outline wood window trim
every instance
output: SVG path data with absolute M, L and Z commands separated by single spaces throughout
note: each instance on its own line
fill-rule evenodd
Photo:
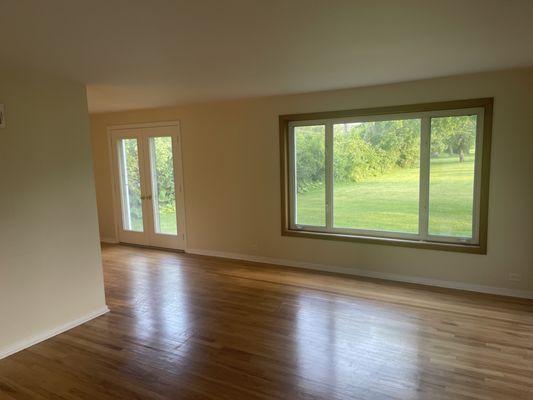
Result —
M 280 167 L 281 215 L 281 236 L 321 239 L 379 244 L 437 250 L 481 254 L 487 254 L 488 211 L 489 203 L 490 164 L 492 133 L 493 107 L 494 98 L 490 97 L 473 99 L 438 102 L 359 109 L 280 115 L 279 119 Z M 464 108 L 484 108 L 481 163 L 478 244 L 449 243 L 424 240 L 354 235 L 350 234 L 291 229 L 290 224 L 291 219 L 290 210 L 290 195 L 289 184 L 290 180 L 289 151 L 289 126 L 290 122 L 339 118 L 436 111 L 452 110 Z

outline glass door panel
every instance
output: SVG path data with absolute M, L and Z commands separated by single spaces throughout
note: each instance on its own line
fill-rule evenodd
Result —
M 139 162 L 139 151 L 138 140 L 135 138 L 124 138 L 118 140 L 118 149 L 120 176 L 120 188 L 122 216 L 122 228 L 127 231 L 144 232 L 141 192 L 141 180 Z
M 152 203 L 154 216 L 153 221 L 155 234 L 178 235 L 176 204 L 173 148 L 172 137 L 168 136 L 165 137 L 150 137 L 149 141 L 152 189 L 151 199 Z

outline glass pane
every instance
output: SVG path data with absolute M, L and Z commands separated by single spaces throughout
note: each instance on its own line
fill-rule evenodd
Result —
M 381 231 L 388 231 L 417 234 L 419 222 L 419 168 L 421 119 L 397 120 L 334 124 L 333 129 L 333 152 L 334 184 L 333 188 L 334 220 L 333 227 Z
M 125 230 L 143 232 L 143 217 L 142 212 L 141 189 L 139 167 L 138 146 L 137 139 L 132 138 L 130 139 L 120 139 L 118 143 L 119 152 L 120 172 L 121 193 L 123 229 Z
M 318 226 L 325 226 L 326 222 L 325 211 L 325 126 L 320 125 L 316 126 L 312 126 L 294 127 L 296 174 L 295 180 L 296 188 L 296 224 Z
M 154 214 L 154 228 L 156 233 L 173 235 L 177 235 L 177 227 L 176 206 L 173 162 L 172 141 L 172 137 L 150 137 L 151 159 L 152 185 L 153 208 Z
M 474 172 L 477 116 L 468 116 L 440 117 L 431 119 L 431 149 L 430 172 L 429 210 L 429 234 L 446 236 L 471 238 L 473 225 Z

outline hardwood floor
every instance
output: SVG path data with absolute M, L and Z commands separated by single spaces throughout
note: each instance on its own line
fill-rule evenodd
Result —
M 533 399 L 533 301 L 522 300 L 367 279 L 358 279 L 293 269 L 238 262 L 122 246 L 103 246 L 106 292 L 110 313 L 0 361 L 0 399 L 11 399 L 390 399 Z

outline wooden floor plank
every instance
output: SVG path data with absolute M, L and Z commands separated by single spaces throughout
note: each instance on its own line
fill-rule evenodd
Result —
M 117 245 L 104 245 L 103 254 L 106 295 L 110 313 L 0 361 L 0 399 L 385 399 L 533 399 L 533 301 L 330 274 Z

